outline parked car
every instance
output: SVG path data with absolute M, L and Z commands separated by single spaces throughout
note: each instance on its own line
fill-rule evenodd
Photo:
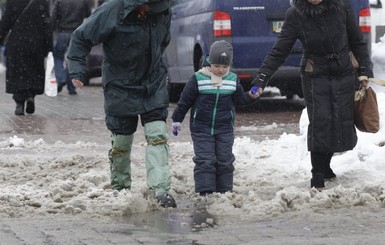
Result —
M 290 0 L 233 0 L 229 1 L 219 0 L 171 0 L 172 8 L 171 33 L 171 41 L 165 52 L 164 57 L 169 69 L 168 84 L 170 101 L 175 102 L 179 99 L 181 90 L 193 73 L 199 69 L 202 62 L 202 57 L 208 54 L 210 45 L 217 40 L 223 39 L 233 44 L 234 54 L 232 71 L 238 74 L 245 89 L 250 89 L 250 82 L 256 74 L 265 57 L 272 47 L 281 29 L 285 16 L 286 11 L 290 6 Z M 302 97 L 302 92 L 299 71 L 302 47 L 298 41 L 291 51 L 291 53 L 285 62 L 272 77 L 269 85 L 278 88 L 282 94 L 289 98 L 296 94 Z M 368 0 L 350 0 L 362 30 L 370 47 L 370 12 Z

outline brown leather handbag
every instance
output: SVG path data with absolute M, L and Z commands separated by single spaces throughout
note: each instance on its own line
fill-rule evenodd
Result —
M 354 112 L 354 123 L 357 129 L 362 132 L 375 133 L 379 131 L 380 125 L 379 121 L 380 121 L 377 101 L 376 94 L 374 90 L 370 87 L 367 88 L 361 85 L 360 90 L 355 91 Z

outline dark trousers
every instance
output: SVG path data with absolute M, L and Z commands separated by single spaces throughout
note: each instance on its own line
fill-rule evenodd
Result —
M 116 118 L 113 119 L 114 123 L 107 123 L 107 125 L 110 125 L 109 130 L 114 134 L 126 135 L 130 135 L 136 132 L 138 124 L 139 118 L 140 117 L 142 127 L 143 126 L 147 123 L 155 121 L 166 121 L 168 114 L 168 109 L 166 108 L 159 108 L 139 115 Z
M 321 174 L 325 175 L 326 172 L 330 170 L 330 164 L 333 153 L 313 152 L 311 152 L 311 157 L 312 169 L 311 171 L 313 175 L 317 173 L 321 173 Z
M 222 192 L 231 191 L 233 187 L 233 173 L 234 169 L 233 162 L 235 161 L 235 157 L 232 151 L 234 140 L 234 135 L 233 132 L 226 134 L 213 135 L 201 133 L 191 133 L 194 146 L 194 151 L 195 155 L 193 158 L 195 165 L 194 169 L 195 191 L 198 192 Z
M 65 55 L 67 51 L 70 41 L 72 32 L 59 32 L 57 35 L 56 43 L 53 50 L 54 62 L 55 76 L 58 83 L 66 83 L 68 91 L 75 91 L 76 89 L 74 85 L 73 85 L 69 75 L 68 68 L 64 66 L 65 60 Z

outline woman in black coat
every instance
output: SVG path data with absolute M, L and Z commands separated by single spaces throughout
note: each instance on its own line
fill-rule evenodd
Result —
M 292 0 L 292 7 L 288 9 L 282 30 L 273 48 L 264 61 L 253 83 L 265 87 L 269 79 L 288 56 L 296 40 L 300 40 L 304 50 L 300 69 L 303 93 L 306 103 L 309 120 L 308 133 L 308 149 L 311 153 L 312 173 L 311 186 L 320 189 L 324 188 L 324 180 L 334 179 L 336 176 L 330 167 L 330 163 L 333 153 L 346 151 L 354 148 L 357 142 L 357 137 L 353 120 L 353 112 L 354 92 L 358 85 L 357 76 L 365 86 L 368 82 L 367 77 L 373 77 L 372 66 L 368 52 L 367 45 L 357 24 L 352 10 L 348 0 Z M 354 68 L 350 58 L 350 50 L 358 60 L 358 66 Z
M 43 94 L 44 90 L 44 80 L 45 73 L 44 64 L 44 60 L 50 50 L 52 50 L 52 34 L 49 23 L 49 5 L 48 0 L 7 0 L 5 7 L 5 11 L 0 23 L 0 42 L 2 43 L 6 38 L 6 89 L 6 93 L 12 94 L 16 104 L 15 115 L 24 115 L 24 106 L 26 101 L 26 112 L 32 114 L 35 110 L 34 97 L 39 94 Z

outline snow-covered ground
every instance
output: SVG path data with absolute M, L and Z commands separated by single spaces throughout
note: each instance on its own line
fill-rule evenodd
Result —
M 193 151 L 191 142 L 180 142 L 170 144 L 173 191 L 181 208 L 201 203 L 207 206 L 207 210 L 214 215 L 235 215 L 245 218 L 265 218 L 286 212 L 299 211 L 313 211 L 311 209 L 352 207 L 357 205 L 385 207 L 385 152 L 383 146 L 385 142 L 385 136 L 383 128 L 376 134 L 359 133 L 359 141 L 357 147 L 352 151 L 336 155 L 331 164 L 338 177 L 336 181 L 326 183 L 326 190 L 320 192 L 309 189 L 310 169 L 309 155 L 306 149 L 306 122 L 304 115 L 300 121 L 302 135 L 284 134 L 277 140 L 253 141 L 246 137 L 236 138 L 234 152 L 237 157 L 235 165 L 234 192 L 222 195 L 217 194 L 207 199 L 196 196 L 194 191 L 192 155 Z M 145 142 L 133 147 L 133 186 L 131 190 L 118 192 L 109 189 L 109 165 L 106 155 L 109 145 L 102 145 L 90 142 L 78 142 L 71 144 L 56 143 L 51 145 L 40 139 L 32 142 L 26 142 L 21 138 L 15 136 L 0 142 L 1 157 L 0 162 L 0 216 L 26 216 L 39 213 L 59 213 L 70 214 L 83 213 L 95 215 L 119 215 L 149 211 L 156 208 L 146 190 L 146 174 L 143 164 Z M 385 112 L 385 96 L 381 92 L 378 97 L 381 112 Z

